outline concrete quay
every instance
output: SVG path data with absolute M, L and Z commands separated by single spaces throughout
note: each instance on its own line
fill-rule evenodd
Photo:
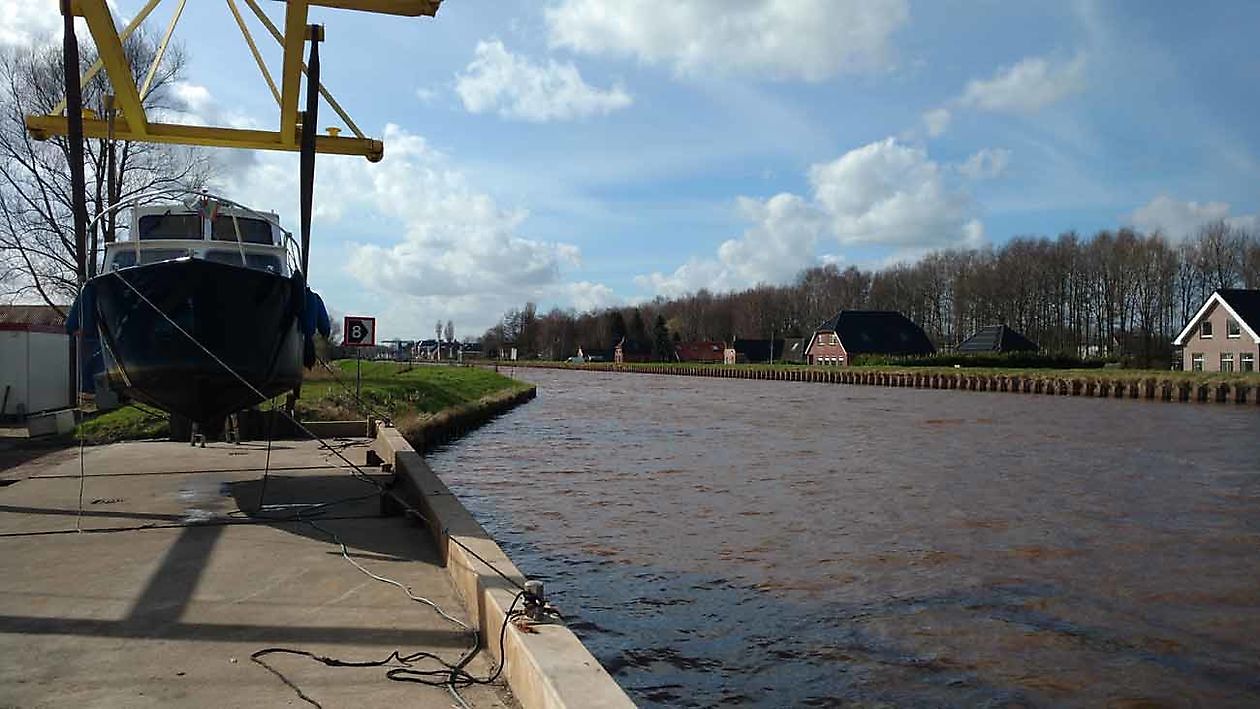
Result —
M 83 513 L 78 513 L 80 461 L 77 449 L 53 451 L 0 471 L 0 707 L 312 707 L 274 673 L 250 660 L 251 653 L 267 647 L 289 647 L 347 660 L 383 659 L 393 652 L 427 651 L 453 663 L 466 653 L 472 637 L 429 607 L 409 600 L 400 589 L 372 579 L 350 565 L 323 531 L 304 522 L 251 520 L 241 513 L 257 507 L 267 453 L 265 443 L 209 444 L 203 449 L 169 442 L 134 442 L 86 449 L 83 458 Z M 365 499 L 328 508 L 313 519 L 343 540 L 352 558 L 373 572 L 398 580 L 472 627 L 478 626 L 442 564 L 438 545 L 413 522 L 401 516 L 383 516 L 372 486 L 351 478 L 342 461 L 313 441 L 277 441 L 272 448 L 265 504 L 324 503 L 367 494 Z M 320 707 L 451 706 L 456 703 L 446 689 L 387 680 L 384 668 L 329 667 L 305 657 L 274 654 L 261 658 Z M 518 703 L 502 682 L 460 690 L 473 707 L 513 707 Z M 370 439 L 338 440 L 343 455 L 362 464 Z M 473 675 L 486 678 L 492 670 L 491 656 L 482 649 L 466 668 Z M 420 661 L 416 669 L 441 669 L 435 661 Z

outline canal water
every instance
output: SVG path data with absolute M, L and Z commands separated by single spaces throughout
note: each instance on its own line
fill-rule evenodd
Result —
M 1260 410 L 1244 407 L 669 376 L 520 369 L 515 375 L 538 384 L 539 398 L 432 455 L 429 461 L 528 575 L 543 579 L 574 630 L 639 705 L 647 706 L 1260 706 Z

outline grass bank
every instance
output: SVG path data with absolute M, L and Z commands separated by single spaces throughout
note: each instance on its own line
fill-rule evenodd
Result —
M 1073 369 L 978 367 L 929 367 L 886 365 L 857 365 L 849 367 L 817 366 L 794 364 L 738 364 L 734 365 L 668 362 L 613 364 L 609 363 L 590 363 L 578 365 L 559 362 L 515 362 L 517 366 L 537 366 L 573 369 L 632 371 L 650 371 L 662 368 L 715 367 L 722 369 L 754 371 L 815 371 L 828 372 L 841 371 L 898 374 L 992 376 L 1021 377 L 1032 379 L 1073 379 L 1096 382 L 1142 382 L 1151 381 L 1211 385 L 1221 384 L 1254 385 L 1260 384 L 1260 372 L 1245 373 L 1195 372 L 1149 369 L 1089 368 Z M 500 367 L 508 367 L 512 364 L 500 362 Z
M 360 399 L 375 415 L 389 417 L 401 429 L 415 428 L 435 417 L 471 406 L 489 398 L 517 393 L 530 387 L 525 384 L 485 369 L 473 367 L 410 365 L 406 363 L 363 361 Z M 308 371 L 296 412 L 302 420 L 343 420 L 364 419 L 368 416 L 355 402 L 355 361 L 333 362 L 334 373 L 319 366 Z M 127 406 L 91 418 L 81 426 L 82 435 L 88 444 L 163 437 L 170 435 L 166 414 L 132 406 Z

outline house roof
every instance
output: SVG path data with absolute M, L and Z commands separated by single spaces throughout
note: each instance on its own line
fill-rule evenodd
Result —
M 1020 333 L 1003 324 L 983 327 L 959 344 L 957 351 L 965 353 L 989 352 L 1035 351 L 1039 349 L 1038 345 Z
M 767 339 L 737 339 L 730 345 L 737 353 L 745 356 L 750 361 L 757 362 L 770 361 L 771 355 L 772 341 Z M 773 344 L 773 355 L 775 359 L 781 359 L 784 347 L 784 339 L 774 339 Z
M 1256 343 L 1260 343 L 1260 289 L 1218 289 L 1207 299 L 1197 313 L 1189 321 L 1184 329 L 1173 341 L 1174 345 L 1181 346 L 1213 304 L 1220 304 L 1232 317 L 1238 321 L 1241 327 Z
M 836 332 L 845 350 L 851 354 L 861 353 L 880 354 L 931 354 L 935 352 L 935 348 L 920 327 L 901 313 L 894 311 L 843 310 L 817 328 L 815 332 Z
M 781 354 L 781 359 L 788 361 L 803 361 L 806 342 L 805 338 L 785 338 Z

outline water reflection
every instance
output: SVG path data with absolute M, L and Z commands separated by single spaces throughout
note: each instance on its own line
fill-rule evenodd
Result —
M 1250 409 L 1124 401 L 696 378 L 518 370 L 539 385 L 539 399 L 431 457 L 432 464 L 527 572 L 545 578 L 586 643 L 640 704 L 667 706 L 993 705 L 1240 706 L 1260 703 L 1260 414 Z

